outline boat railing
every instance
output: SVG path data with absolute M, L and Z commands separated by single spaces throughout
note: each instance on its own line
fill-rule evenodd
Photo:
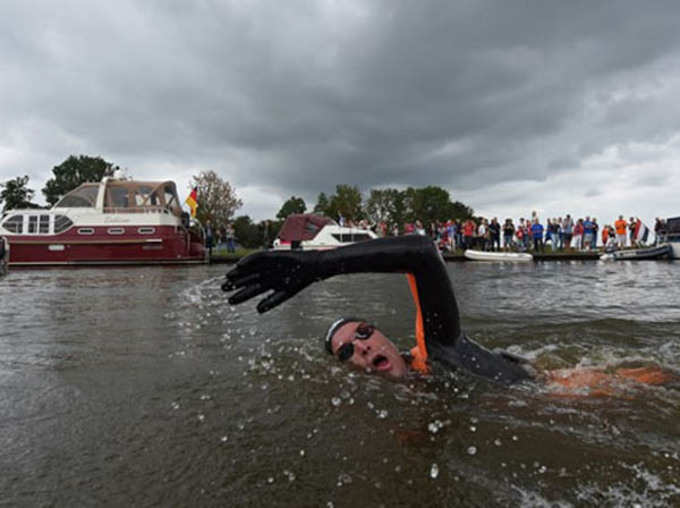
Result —
M 159 213 L 173 214 L 168 208 L 161 206 L 145 206 L 143 207 L 103 207 L 103 213 L 119 214 L 142 213 Z

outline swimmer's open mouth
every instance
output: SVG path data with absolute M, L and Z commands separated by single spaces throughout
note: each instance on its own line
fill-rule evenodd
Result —
M 390 369 L 391 365 L 388 359 L 384 356 L 379 354 L 380 355 L 376 355 L 373 359 L 372 363 L 375 368 L 380 371 Z

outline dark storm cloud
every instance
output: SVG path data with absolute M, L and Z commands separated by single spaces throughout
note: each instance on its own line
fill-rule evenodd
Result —
M 133 173 L 171 170 L 182 183 L 197 169 L 216 169 L 239 188 L 250 189 L 251 210 L 273 215 L 271 196 L 301 195 L 312 201 L 320 191 L 332 192 L 336 183 L 359 184 L 364 191 L 374 186 L 440 185 L 474 199 L 476 190 L 519 181 L 547 182 L 567 173 L 577 182 L 584 177 L 583 196 L 588 197 L 606 175 L 593 182 L 591 164 L 608 164 L 601 158 L 614 147 L 618 165 L 658 159 L 661 148 L 676 143 L 680 75 L 677 71 L 679 36 L 676 28 L 680 6 L 674 2 L 602 2 L 327 2 L 65 2 L 61 4 L 3 3 L 0 19 L 0 91 L 5 99 L 0 106 L 0 180 L 15 176 L 19 167 L 41 183 L 69 153 L 97 154 L 131 168 Z M 493 206 L 503 207 L 502 195 Z M 660 172 L 653 181 L 666 181 Z M 506 192 L 508 205 L 516 199 Z

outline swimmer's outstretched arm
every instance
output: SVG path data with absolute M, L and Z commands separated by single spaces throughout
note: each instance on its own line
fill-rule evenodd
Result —
M 260 313 L 265 312 L 278 305 L 312 283 L 342 274 L 361 273 L 412 273 L 417 281 L 419 299 L 423 314 L 426 336 L 430 339 L 444 342 L 453 342 L 460 334 L 458 307 L 445 265 L 432 241 L 425 236 L 411 235 L 407 236 L 385 238 L 361 242 L 332 250 L 318 251 L 271 251 L 255 253 L 239 262 L 236 267 L 227 274 L 227 281 L 223 286 L 224 290 L 241 289 L 229 298 L 229 303 L 236 304 L 272 290 L 271 294 L 259 302 L 257 308 Z
M 485 349 L 466 337 L 461 331 L 458 307 L 445 265 L 435 245 L 429 238 L 417 234 L 366 241 L 328 251 L 271 251 L 256 253 L 242 260 L 227 275 L 227 280 L 222 286 L 225 291 L 239 290 L 228 299 L 231 304 L 237 304 L 270 291 L 257 305 L 258 312 L 265 312 L 285 301 L 312 283 L 342 274 L 375 272 L 380 273 L 402 273 L 411 274 L 415 277 L 428 354 L 454 368 L 461 366 L 476 374 L 506 382 L 510 382 L 528 377 L 526 371 L 515 363 Z

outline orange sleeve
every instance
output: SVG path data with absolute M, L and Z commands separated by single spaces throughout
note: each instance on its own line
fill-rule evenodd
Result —
M 416 316 L 416 346 L 410 350 L 413 358 L 412 367 L 416 370 L 422 373 L 427 373 L 429 370 L 426 362 L 428 355 L 426 346 L 422 312 L 421 311 L 417 288 L 417 283 L 413 274 L 408 273 L 406 275 L 414 302 L 416 306 L 417 315 Z

